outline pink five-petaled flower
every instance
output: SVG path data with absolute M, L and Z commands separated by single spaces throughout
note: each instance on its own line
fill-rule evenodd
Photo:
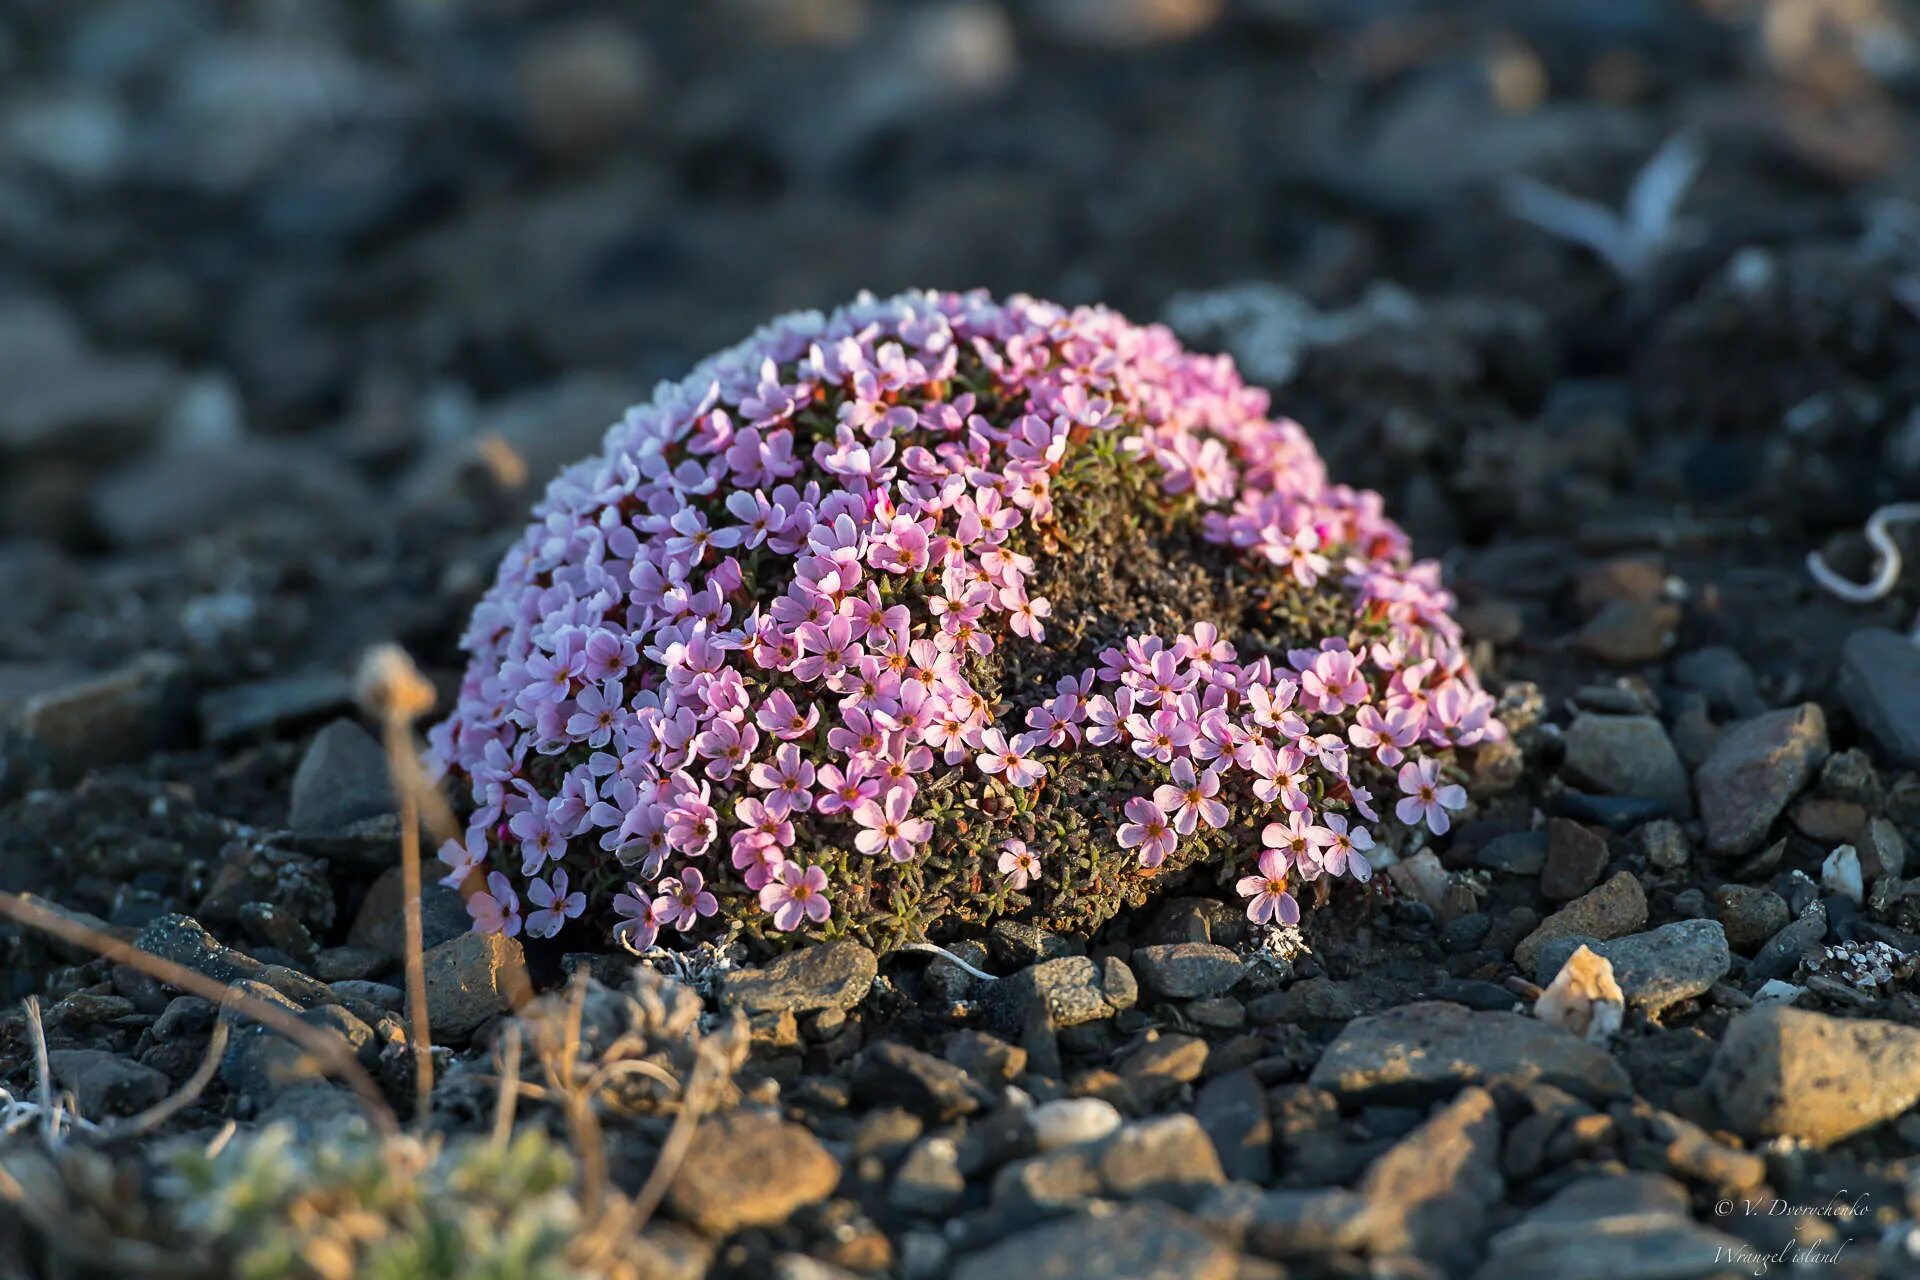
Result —
M 498 933 L 510 937 L 518 936 L 522 926 L 519 899 L 507 877 L 496 870 L 488 874 L 486 890 L 476 892 L 467 899 L 466 908 L 474 923 L 475 931 L 483 933 Z
M 613 931 L 614 939 L 626 950 L 638 954 L 651 948 L 657 939 L 661 923 L 656 900 L 632 882 L 627 882 L 625 891 L 613 897 L 612 906 L 616 914 L 621 917 Z
M 801 755 L 798 747 L 792 743 L 783 743 L 777 750 L 773 762 L 753 765 L 749 776 L 753 785 L 769 792 L 765 802 L 767 808 L 784 817 L 805 812 L 812 807 L 813 797 L 809 790 L 816 776 L 815 765 Z
M 1439 779 L 1439 761 L 1429 758 L 1418 761 L 1410 761 L 1402 766 L 1397 776 L 1397 782 L 1404 795 L 1396 804 L 1395 813 L 1401 822 L 1413 827 L 1424 821 L 1434 835 L 1443 835 L 1449 830 L 1451 822 L 1448 811 L 1462 809 L 1467 801 L 1465 789 L 1456 784 L 1440 784 Z
M 1288 814 L 1285 821 L 1267 823 L 1261 833 L 1262 844 L 1285 854 L 1290 865 L 1308 879 L 1316 877 L 1320 872 L 1319 854 L 1332 834 L 1327 829 L 1313 824 L 1311 814 L 1306 811 L 1295 811 Z
M 855 848 L 862 853 L 870 855 L 885 852 L 895 863 L 912 860 L 915 849 L 930 837 L 931 822 L 907 817 L 913 797 L 907 789 L 901 788 L 888 792 L 881 800 L 867 800 L 854 809 L 851 816 L 862 829 L 855 835 Z
M 1138 858 L 1141 865 L 1149 868 L 1161 865 L 1177 844 L 1177 835 L 1163 812 L 1148 798 L 1136 797 L 1128 800 L 1123 809 L 1123 816 L 1129 820 L 1118 828 L 1117 840 L 1121 848 L 1139 848 Z
M 1168 818 L 1175 832 L 1180 835 L 1190 835 L 1201 821 L 1214 830 L 1224 826 L 1228 818 L 1227 806 L 1215 798 L 1220 786 L 1219 770 L 1210 768 L 1197 774 L 1191 760 L 1182 757 L 1172 763 L 1173 784 L 1158 786 L 1153 797 L 1154 803 Z
M 775 928 L 783 932 L 792 932 L 806 922 L 821 923 L 831 916 L 831 906 L 824 894 L 828 883 L 825 871 L 817 866 L 802 867 L 799 863 L 785 862 L 775 868 L 773 877 L 759 892 L 760 907 L 772 914 Z
M 1006 781 L 1012 786 L 1024 788 L 1032 785 L 1046 774 L 1044 765 L 1030 758 L 1030 753 L 1038 744 L 1043 735 L 1027 733 L 1017 735 L 1010 741 L 1002 731 L 996 727 L 983 730 L 980 737 L 981 752 L 976 758 L 976 764 L 982 772 L 991 775 L 1004 773 Z
M 1028 848 L 1024 841 L 1016 838 L 1010 838 L 1004 842 L 998 860 L 998 869 L 1006 878 L 1008 886 L 1015 891 L 1022 891 L 1041 874 L 1041 862 L 1039 856 Z
M 1279 923 L 1283 925 L 1298 924 L 1301 909 L 1287 888 L 1286 876 L 1288 868 L 1286 855 L 1277 849 L 1264 850 L 1258 860 L 1258 874 L 1242 877 L 1235 886 L 1239 894 L 1250 899 L 1246 913 L 1249 919 L 1258 924 Z
M 661 923 L 683 931 L 690 929 L 703 917 L 714 915 L 718 909 L 717 897 L 705 888 L 704 875 L 696 868 L 688 867 L 683 869 L 678 877 L 667 877 L 658 882 L 662 893 L 655 901 L 656 912 Z
M 1372 848 L 1374 843 L 1370 832 L 1364 827 L 1349 828 L 1348 819 L 1342 815 L 1330 814 L 1323 817 L 1323 823 L 1330 836 L 1320 856 L 1322 866 L 1329 875 L 1337 877 L 1350 872 L 1355 880 L 1364 883 L 1370 880 L 1373 873 L 1371 863 L 1363 851 Z
M 525 920 L 526 931 L 530 937 L 550 938 L 558 934 L 567 920 L 582 915 L 586 905 L 585 895 L 577 891 L 569 893 L 568 872 L 563 868 L 555 868 L 549 880 L 533 879 L 526 895 L 539 909 L 528 914 Z

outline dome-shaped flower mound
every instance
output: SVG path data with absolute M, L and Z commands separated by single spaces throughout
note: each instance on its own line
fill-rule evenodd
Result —
M 551 937 L 579 917 L 639 949 L 667 930 L 852 931 L 885 941 L 936 934 L 958 922 L 1017 914 L 1053 928 L 1094 926 L 1172 873 L 1207 864 L 1235 883 L 1255 920 L 1296 920 L 1295 886 L 1324 877 L 1369 878 L 1370 824 L 1396 820 L 1444 832 L 1465 794 L 1445 777 L 1451 749 L 1502 731 L 1465 660 L 1436 564 L 1416 564 L 1376 495 L 1332 484 L 1302 429 L 1268 417 L 1268 395 L 1243 384 L 1229 359 L 1186 353 L 1166 329 L 1022 297 L 918 293 L 782 318 L 626 414 L 598 456 L 568 468 L 550 487 L 463 639 L 472 656 L 456 711 L 431 737 L 437 765 L 472 785 L 467 838 L 441 850 L 449 884 L 468 883 L 476 928 Z

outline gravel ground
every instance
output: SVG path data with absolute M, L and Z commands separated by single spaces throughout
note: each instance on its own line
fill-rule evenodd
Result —
M 0 18 L 0 883 L 221 982 L 239 982 L 345 1040 L 403 1114 L 414 1094 L 401 991 L 397 819 L 380 747 L 353 707 L 349 677 L 369 644 L 402 643 L 449 700 L 461 625 L 538 487 L 652 384 L 779 310 L 926 283 L 1106 301 L 1236 357 L 1312 432 L 1337 479 L 1379 488 L 1426 553 L 1444 558 L 1514 745 L 1475 760 L 1474 810 L 1429 851 L 1312 914 L 1286 955 L 1256 949 L 1235 902 L 1163 900 L 1082 939 L 1005 924 L 956 948 L 988 980 L 936 955 L 835 946 L 686 964 L 711 1030 L 737 1010 L 745 1036 L 645 1239 L 651 1275 L 987 1277 L 1640 1276 L 1920 1274 L 1920 864 L 1920 650 L 1906 640 L 1920 579 L 1858 604 L 1818 589 L 1805 553 L 1870 577 L 1869 514 L 1920 494 L 1920 12 L 1911 3 L 1317 0 L 741 0 L 633 6 L 486 0 L 151 5 L 24 0 Z M 53 1077 L 98 1124 L 153 1106 L 195 1073 L 218 1021 L 212 1004 L 34 933 L 0 923 L 0 1088 L 30 1099 L 37 1079 L 24 997 L 39 997 Z M 486 1080 L 509 1019 L 502 948 L 468 934 L 458 899 L 432 892 L 424 913 L 442 1132 L 487 1132 Z M 315 1131 L 356 1105 L 279 1036 L 243 1025 L 199 1098 L 146 1136 L 156 1146 L 284 1121 Z M 1610 960 L 1626 1014 L 1595 1043 L 1531 1017 L 1531 997 L 1583 942 Z M 0 1275 L 84 1276 L 82 1243 L 0 1195 Z M 632 1194 L 655 1165 L 673 1108 L 635 1102 L 604 1118 L 610 1179 Z M 617 1020 L 623 959 L 532 946 L 525 960 L 543 989 L 581 971 Z

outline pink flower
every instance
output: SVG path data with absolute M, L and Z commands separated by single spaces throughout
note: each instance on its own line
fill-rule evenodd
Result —
M 1353 653 L 1342 650 L 1321 653 L 1301 672 L 1300 681 L 1303 693 L 1315 701 L 1322 714 L 1337 714 L 1346 707 L 1360 705 L 1368 696 L 1368 689 Z
M 1177 842 L 1177 835 L 1161 810 L 1145 797 L 1136 797 L 1126 801 L 1122 814 L 1129 820 L 1118 827 L 1117 840 L 1122 849 L 1139 848 L 1138 859 L 1143 867 L 1158 867 L 1174 849 Z
M 1319 874 L 1319 852 L 1332 836 L 1326 828 L 1314 824 L 1310 812 L 1296 811 L 1287 815 L 1286 821 L 1266 824 L 1261 833 L 1262 844 L 1285 855 L 1289 864 L 1310 880 Z
M 931 833 L 931 823 L 923 819 L 909 819 L 912 796 L 896 788 L 879 801 L 868 800 L 853 811 L 852 817 L 863 829 L 855 835 L 855 847 L 859 852 L 869 855 L 884 852 L 897 863 L 912 860 L 916 847 L 926 842 Z
M 486 890 L 476 892 L 467 899 L 466 908 L 474 923 L 474 931 L 487 934 L 502 934 L 512 938 L 520 933 L 522 925 L 519 899 L 505 875 L 495 870 L 488 875 Z
M 568 874 L 564 868 L 555 868 L 548 882 L 535 878 L 530 884 L 527 896 L 539 909 L 529 914 L 525 922 L 529 937 L 550 938 L 558 934 L 567 920 L 582 915 L 586 905 L 585 894 L 576 891 L 569 894 Z
M 612 907 L 621 918 L 613 930 L 615 940 L 628 951 L 637 954 L 645 951 L 653 946 L 659 935 L 660 921 L 655 900 L 634 883 L 628 881 L 624 891 L 613 898 Z
M 1007 782 L 1014 787 L 1024 788 L 1033 785 L 1047 772 L 1045 766 L 1029 758 L 1029 754 L 1038 744 L 1038 734 L 1021 734 L 1009 741 L 998 727 L 983 730 L 980 740 L 981 753 L 976 756 L 976 766 L 987 775 L 1004 774 Z
M 769 793 L 765 802 L 768 808 L 783 816 L 805 812 L 812 807 L 813 799 L 809 789 L 816 778 L 816 769 L 813 763 L 801 756 L 798 747 L 790 742 L 778 747 L 773 763 L 754 764 L 749 776 L 753 785 Z
M 1330 837 L 1320 854 L 1321 864 L 1328 874 L 1337 877 L 1350 872 L 1355 880 L 1364 883 L 1372 878 L 1372 865 L 1362 852 L 1373 847 L 1374 842 L 1369 831 L 1363 827 L 1349 828 L 1348 820 L 1342 815 L 1327 815 L 1322 821 Z
M 1246 915 L 1257 924 L 1279 923 L 1283 925 L 1297 924 L 1300 918 L 1300 907 L 1287 889 L 1287 863 L 1285 855 L 1269 848 L 1258 859 L 1258 874 L 1243 877 L 1235 884 L 1238 894 L 1249 899 Z
M 1397 776 L 1397 783 L 1404 794 L 1395 807 L 1396 818 L 1411 827 L 1424 821 L 1434 835 L 1444 835 L 1450 828 L 1449 810 L 1459 810 L 1465 806 L 1467 798 L 1463 788 L 1454 784 L 1440 784 L 1438 774 L 1439 764 L 1437 760 L 1430 758 L 1403 765 Z
M 819 769 L 818 779 L 823 791 L 816 803 L 816 811 L 824 815 L 851 813 L 878 795 L 880 788 L 880 780 L 865 774 L 851 765 L 845 770 L 833 765 L 824 765 Z
M 1037 879 L 1041 873 L 1041 862 L 1039 856 L 1028 848 L 1024 841 L 1010 837 L 1004 842 L 998 860 L 998 869 L 1005 877 L 1010 888 L 1016 891 L 1024 890 L 1032 880 Z
M 1157 787 L 1153 797 L 1154 805 L 1167 815 L 1176 833 L 1183 835 L 1191 834 L 1199 822 L 1204 821 L 1208 827 L 1217 829 L 1225 825 L 1228 818 L 1228 806 L 1214 798 L 1220 787 L 1219 770 L 1210 768 L 1196 775 L 1192 761 L 1184 758 L 1174 761 L 1172 768 L 1173 784 Z
M 783 932 L 792 932 L 806 922 L 821 923 L 831 916 L 831 906 L 824 894 L 828 884 L 825 871 L 817 866 L 802 867 L 797 863 L 785 862 L 775 870 L 774 878 L 758 891 L 760 907 L 772 914 L 775 928 Z
M 661 893 L 655 903 L 657 917 L 662 924 L 684 931 L 696 925 L 701 917 L 714 915 L 718 909 L 717 897 L 705 888 L 703 875 L 697 868 L 686 867 L 678 877 L 668 877 L 659 882 Z

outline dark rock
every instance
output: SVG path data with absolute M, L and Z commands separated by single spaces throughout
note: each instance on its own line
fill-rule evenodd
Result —
M 1097 1165 L 1104 1192 L 1120 1199 L 1156 1199 L 1188 1209 L 1226 1180 L 1210 1138 L 1192 1115 L 1178 1114 L 1127 1124 L 1100 1145 Z
M 19 701 L 10 718 L 13 727 L 63 769 L 134 761 L 184 739 L 188 733 L 184 662 L 171 654 L 149 653 L 135 657 L 122 666 L 103 673 L 71 677 L 38 684 L 37 690 Z
M 1172 1033 L 1161 1033 L 1155 1035 L 1129 1053 L 1116 1064 L 1120 1075 L 1126 1080 L 1143 1109 L 1153 1110 L 1178 1093 L 1181 1087 L 1198 1079 L 1205 1070 L 1209 1049 L 1207 1042 L 1199 1037 Z
M 989 954 L 998 966 L 1009 969 L 1017 969 L 1047 960 L 1085 953 L 1085 946 L 1079 940 L 1052 933 L 1024 921 L 998 920 L 992 925 L 989 936 Z
M 1771 712 L 1729 727 L 1695 777 L 1710 852 L 1724 856 L 1743 854 L 1759 846 L 1773 821 L 1813 776 L 1829 752 L 1825 717 L 1817 704 L 1811 703 Z
M 1826 905 L 1816 901 L 1810 903 L 1797 918 L 1777 932 L 1748 964 L 1745 975 L 1750 983 L 1762 983 L 1772 979 L 1789 977 L 1795 972 L 1804 956 L 1822 944 L 1827 936 L 1829 925 Z
M 1640 602 L 1615 599 L 1609 601 L 1573 635 L 1572 646 L 1578 651 L 1599 660 L 1620 665 L 1631 665 L 1657 660 L 1673 646 L 1682 611 L 1678 605 L 1662 601 Z
M 1216 1232 L 1251 1253 L 1275 1259 L 1309 1258 L 1332 1253 L 1358 1253 L 1366 1244 L 1368 1204 L 1363 1196 L 1341 1188 L 1266 1191 L 1241 1183 L 1233 1183 L 1211 1194 L 1195 1211 L 1196 1217 Z
M 1728 943 L 1735 950 L 1745 954 L 1761 946 L 1787 926 L 1792 916 L 1784 899 L 1770 889 L 1754 885 L 1726 884 L 1714 892 L 1715 914 L 1723 925 Z
M 1410 1253 L 1455 1266 L 1475 1253 L 1488 1210 L 1504 1190 L 1499 1165 L 1502 1129 L 1494 1099 L 1485 1089 L 1474 1087 L 1465 1090 L 1418 1129 L 1392 1147 L 1370 1166 L 1357 1188 L 1367 1203 L 1366 1233 L 1373 1252 L 1387 1254 Z
M 786 1011 L 801 1013 L 824 1009 L 852 1010 L 865 999 L 878 972 L 878 960 L 872 951 L 856 941 L 842 940 L 792 951 L 761 967 L 736 970 L 723 975 L 721 1002 L 750 1014 Z
M 1647 905 L 1644 891 L 1631 872 L 1620 871 L 1607 881 L 1544 920 L 1514 948 L 1514 959 L 1524 969 L 1535 968 L 1540 950 L 1557 938 L 1584 937 L 1606 940 L 1639 930 L 1647 921 Z
M 92 516 L 114 544 L 129 548 L 145 548 L 214 533 L 239 523 L 276 524 L 298 534 L 367 518 L 374 506 L 366 486 L 332 454 L 305 442 L 250 437 L 221 444 L 152 455 L 110 474 L 94 487 Z
M 351 706 L 352 688 L 345 677 L 332 671 L 315 671 L 228 687 L 204 694 L 198 701 L 198 713 L 204 737 L 219 746 L 268 734 Z
M 959 1067 L 981 1084 L 991 1087 L 1012 1081 L 1025 1070 L 1027 1055 L 1023 1049 L 987 1032 L 967 1029 L 956 1033 L 947 1043 L 944 1054 L 948 1061 Z
M 1563 774 L 1575 786 L 1605 795 L 1655 798 L 1666 802 L 1676 817 L 1692 816 L 1691 788 L 1685 767 L 1660 721 L 1648 715 L 1620 716 L 1584 714 L 1577 716 L 1566 732 Z
M 1073 1027 L 1110 1017 L 1118 1008 L 1108 997 L 1100 963 L 1080 955 L 1043 962 L 1006 977 L 986 988 L 985 1009 L 991 1024 L 1012 1034 L 1025 1031 L 1030 1010 L 1039 1013 L 1057 1027 Z
M 262 936 L 254 939 L 261 945 L 277 946 L 286 954 L 303 960 L 311 958 L 311 937 L 301 941 L 291 928 L 327 931 L 334 925 L 336 904 L 327 861 L 288 849 L 246 841 L 233 841 L 224 847 L 195 911 L 199 917 L 219 925 L 240 924 L 247 907 L 264 907 L 278 912 L 285 922 L 267 926 L 279 939 Z M 267 923 L 254 911 L 256 925 Z
M 1540 882 L 1541 893 L 1551 901 L 1566 902 L 1579 897 L 1596 886 L 1605 869 L 1608 857 L 1607 841 L 1579 824 L 1563 818 L 1552 818 L 1547 825 L 1547 855 Z
M 838 1162 L 807 1129 L 759 1112 L 739 1111 L 702 1120 L 667 1193 L 667 1203 L 676 1216 L 710 1236 L 723 1237 L 743 1228 L 775 1226 L 784 1222 L 799 1208 L 824 1201 L 833 1194 L 842 1173 Z
M 912 1146 L 896 1173 L 888 1192 L 888 1202 L 902 1212 L 940 1219 L 957 1207 L 966 1196 L 966 1179 L 960 1168 L 958 1149 L 953 1139 L 944 1135 L 930 1135 Z
M 1132 967 L 1151 992 L 1163 998 L 1188 999 L 1221 995 L 1233 987 L 1242 976 L 1244 967 L 1239 957 L 1227 947 L 1209 943 L 1187 942 L 1138 948 L 1133 954 Z
M 1721 713 L 1740 719 L 1747 719 L 1761 714 L 1768 708 L 1758 692 L 1753 671 L 1734 649 L 1724 646 L 1711 646 L 1679 655 L 1672 663 L 1673 676 L 1679 684 L 1707 695 Z
M 1623 556 L 1582 568 L 1574 579 L 1575 605 L 1581 614 L 1591 616 L 1612 602 L 1644 604 L 1658 600 L 1665 588 L 1667 574 L 1664 564 L 1657 559 Z
M 1591 795 L 1576 788 L 1565 787 L 1552 799 L 1552 806 L 1560 815 L 1581 822 L 1600 825 L 1616 831 L 1623 831 L 1652 820 L 1675 816 L 1677 810 L 1671 801 L 1648 797 L 1619 797 Z
M 1544 1081 L 1593 1102 L 1624 1096 L 1630 1091 L 1626 1074 L 1609 1054 L 1566 1031 L 1521 1014 L 1473 1011 L 1446 1002 L 1420 1002 L 1354 1021 L 1327 1049 L 1309 1076 L 1309 1083 L 1352 1100 L 1426 1102 L 1451 1095 L 1461 1087 L 1505 1077 L 1523 1081 Z
M 1729 1025 L 1703 1084 L 1731 1128 L 1752 1140 L 1785 1136 L 1824 1147 L 1894 1118 L 1920 1100 L 1920 1029 L 1869 1019 L 1843 1019 L 1802 1009 L 1772 1005 L 1741 1012 Z
M 1131 1280 L 1232 1280 L 1240 1273 L 1234 1253 L 1177 1210 L 1144 1204 L 1126 1207 L 1108 1215 L 1074 1217 L 1023 1232 L 960 1260 L 953 1273 L 953 1280 L 1006 1280 L 1017 1275 L 1022 1280 L 1111 1280 L 1123 1276 Z
M 944 1123 L 975 1112 L 991 1101 L 984 1088 L 959 1066 L 896 1042 L 875 1043 L 863 1052 L 853 1075 L 854 1096 L 868 1106 L 897 1106 L 931 1123 Z
M 487 1020 L 509 1008 L 515 972 L 524 973 L 524 955 L 519 940 L 499 934 L 467 933 L 428 949 L 424 955 L 426 998 L 430 1025 L 436 1037 L 462 1039 Z
M 1861 835 L 1858 848 L 1863 874 L 1869 884 L 1883 878 L 1898 878 L 1903 874 L 1907 860 L 1907 845 L 1898 828 L 1886 818 L 1876 817 L 1869 820 Z
M 293 779 L 288 823 L 298 835 L 338 835 L 361 821 L 393 813 L 394 800 L 384 751 L 369 733 L 351 720 L 338 719 L 321 730 L 307 749 Z
M 1727 973 L 1732 963 L 1726 935 L 1718 921 L 1688 919 L 1610 941 L 1561 939 L 1547 945 L 1539 955 L 1536 975 L 1542 986 L 1550 982 L 1578 946 L 1587 945 L 1613 965 L 1614 975 L 1629 1005 L 1656 1017 L 1670 1006 L 1705 993 Z
M 1706 1276 L 1720 1274 L 1747 1246 L 1740 1240 L 1693 1224 L 1686 1189 L 1671 1179 L 1656 1173 L 1631 1172 L 1590 1177 L 1569 1184 L 1515 1225 L 1495 1235 L 1476 1280 L 1531 1280 L 1548 1275 L 1558 1280 L 1653 1280 L 1657 1277 Z
M 405 919 L 404 870 L 392 865 L 372 883 L 348 933 L 347 945 L 396 960 L 405 953 Z M 423 946 L 430 949 L 470 932 L 473 921 L 459 892 L 430 877 L 423 880 L 421 897 Z
M 1273 1133 L 1264 1090 L 1251 1069 L 1240 1069 L 1210 1079 L 1197 1091 L 1193 1115 L 1211 1140 L 1224 1173 L 1230 1178 L 1265 1185 L 1273 1175 L 1272 1151 Z
M 1543 831 L 1526 831 L 1505 834 L 1494 838 L 1481 847 L 1475 857 L 1478 866 L 1501 873 L 1520 876 L 1537 875 L 1544 869 L 1547 853 L 1547 834 Z
M 56 1082 L 73 1093 L 81 1116 L 89 1119 L 130 1115 L 157 1104 L 169 1094 L 172 1085 L 165 1073 L 110 1052 L 92 1049 L 67 1049 L 48 1052 L 48 1064 Z
M 1296 1024 L 1307 1021 L 1347 1022 L 1362 1015 L 1387 1009 L 1407 998 L 1408 990 L 1401 984 L 1377 978 L 1361 977 L 1346 982 L 1315 976 L 1297 981 L 1284 990 L 1259 997 L 1249 1007 L 1249 1015 L 1258 1023 Z
M 1650 865 L 1660 870 L 1675 871 L 1686 867 L 1691 859 L 1691 847 L 1684 831 L 1677 822 L 1662 819 L 1645 824 L 1635 833 L 1640 847 Z
M 1920 649 L 1908 636 L 1885 629 L 1873 628 L 1853 632 L 1843 645 L 1837 680 L 1838 690 L 1856 719 L 1885 752 L 1904 765 L 1920 765 Z

